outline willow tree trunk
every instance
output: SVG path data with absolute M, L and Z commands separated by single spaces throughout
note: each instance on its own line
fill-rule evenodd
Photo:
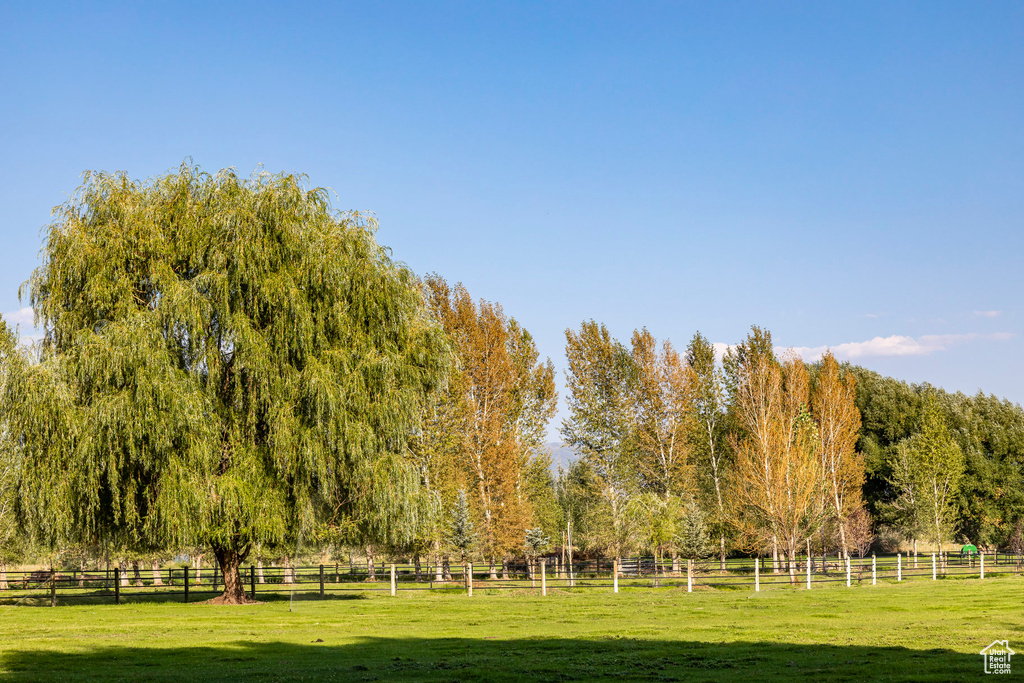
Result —
M 234 548 L 226 548 L 214 546 L 213 551 L 220 568 L 224 583 L 223 594 L 210 602 L 217 604 L 228 604 L 235 605 L 252 603 L 253 601 L 245 592 L 245 585 L 241 576 L 240 567 L 248 555 L 248 550 L 240 551 Z
M 497 580 L 497 577 L 495 561 L 492 555 L 489 560 L 489 578 L 492 580 Z
M 153 586 L 164 586 L 160 572 L 160 567 L 158 562 L 154 561 L 152 564 L 152 568 Z
M 127 564 L 124 560 L 120 560 L 118 565 L 120 572 L 120 583 L 121 587 L 128 587 L 129 583 L 127 568 Z
M 132 584 L 136 587 L 143 587 L 144 585 L 141 575 L 140 568 L 140 564 L 138 560 L 133 560 L 132 565 L 134 584 Z
M 262 559 L 257 557 L 257 580 L 259 584 L 264 584 L 265 582 Z
M 373 582 L 377 581 L 373 551 L 369 548 L 366 549 L 367 563 L 367 570 L 368 576 L 367 580 Z
M 422 583 L 422 572 L 421 559 L 419 553 L 414 554 L 415 581 L 418 583 Z
M 6 568 L 6 563 L 0 563 L 0 590 L 8 590 L 9 587 L 8 584 Z
M 436 582 L 440 582 L 444 581 L 443 571 L 442 564 L 442 559 L 440 554 L 436 554 L 434 561 L 434 571 L 435 575 L 434 579 Z
M 292 575 L 290 570 L 291 564 L 291 560 L 290 556 L 285 555 L 282 559 L 283 569 L 282 583 L 287 584 L 293 583 Z

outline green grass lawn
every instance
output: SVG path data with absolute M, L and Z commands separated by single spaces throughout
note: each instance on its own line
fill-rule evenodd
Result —
M 1024 672 L 1024 578 L 1005 576 L 996 578 L 886 583 L 849 588 L 836 584 L 807 590 L 775 589 L 755 594 L 748 590 L 625 589 L 616 596 L 607 590 L 553 591 L 545 598 L 529 590 L 492 592 L 476 589 L 474 596 L 426 592 L 353 594 L 321 601 L 268 596 L 265 604 L 237 608 L 163 602 L 46 607 L 0 606 L 0 678 L 13 681 L 156 680 L 413 680 L 438 681 L 533 680 L 824 680 L 956 680 L 983 676 L 980 650 L 994 639 L 1006 639 L 1021 652 L 1020 670 Z

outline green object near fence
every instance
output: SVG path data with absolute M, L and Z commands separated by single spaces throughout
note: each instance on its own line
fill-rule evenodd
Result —
M 964 556 L 978 555 L 979 553 L 978 548 L 974 545 L 968 544 L 961 547 L 961 555 Z

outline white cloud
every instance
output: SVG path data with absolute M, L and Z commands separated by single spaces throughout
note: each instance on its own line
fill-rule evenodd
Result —
M 976 316 L 990 318 L 994 318 L 998 317 L 1002 314 L 1002 310 L 993 310 L 981 311 L 977 310 L 972 312 Z
M 796 347 L 792 349 L 807 361 L 816 360 L 830 348 L 835 356 L 842 359 L 855 359 L 867 357 L 883 357 L 922 356 L 945 350 L 952 346 L 973 341 L 1004 341 L 1014 337 L 1012 333 L 979 334 L 975 332 L 965 334 L 927 335 L 916 337 L 893 335 L 886 337 L 876 337 L 867 341 L 843 343 L 829 347 Z
M 34 327 L 34 315 L 32 307 L 25 307 L 15 311 L 2 313 L 3 318 L 10 326 L 23 326 Z
M 734 345 L 732 345 L 720 342 L 716 342 L 712 344 L 716 360 L 719 364 L 723 359 L 725 355 Z
M 879 317 L 879 315 L 874 313 L 868 313 L 863 316 L 864 317 L 874 319 L 880 318 Z

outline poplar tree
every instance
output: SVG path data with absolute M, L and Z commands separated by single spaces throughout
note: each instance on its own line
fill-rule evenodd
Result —
M 694 419 L 698 426 L 692 434 L 695 443 L 698 466 L 698 481 L 703 484 L 705 495 L 709 494 L 713 501 L 714 514 L 710 516 L 713 530 L 718 534 L 720 568 L 725 571 L 727 516 L 725 502 L 725 486 L 729 469 L 729 451 L 725 448 L 726 418 L 726 396 L 725 373 L 717 365 L 713 345 L 697 331 L 688 346 L 685 356 L 693 404 Z
M 579 332 L 566 329 L 567 380 L 569 417 L 562 422 L 561 433 L 563 441 L 579 453 L 592 470 L 599 484 L 599 491 L 610 511 L 609 545 L 617 558 L 623 551 L 629 530 L 626 526 L 626 508 L 636 475 L 635 464 L 630 456 L 630 437 L 632 428 L 631 399 L 635 370 L 631 354 L 622 344 L 613 338 L 606 327 L 591 320 L 582 323 Z
M 775 554 L 780 547 L 784 552 L 788 563 L 791 580 L 795 580 L 796 558 L 806 539 L 818 529 L 822 519 L 820 462 L 817 429 L 807 409 L 808 379 L 804 364 L 798 357 L 791 357 L 782 364 L 763 356 L 749 356 L 741 366 L 737 386 L 737 414 L 744 427 L 745 435 L 736 445 L 735 484 L 732 488 L 739 526 L 751 543 L 760 549 L 770 544 Z
M 933 396 L 928 396 L 925 402 L 921 417 L 921 428 L 919 432 L 897 445 L 897 466 L 894 470 L 893 482 L 897 489 L 906 492 L 912 492 L 916 499 L 917 513 L 932 542 L 941 552 L 943 542 L 952 535 L 958 514 L 956 497 L 963 479 L 965 468 L 965 458 L 962 450 L 953 438 L 943 417 L 938 400 Z
M 553 366 L 549 359 L 542 363 L 532 337 L 515 319 L 506 316 L 500 305 L 483 300 L 475 303 L 461 283 L 453 286 L 434 274 L 424 280 L 431 311 L 450 338 L 459 366 L 445 397 L 449 402 L 447 408 L 456 419 L 430 425 L 439 429 L 458 429 L 451 439 L 456 442 L 462 466 L 459 475 L 474 492 L 472 497 L 480 523 L 480 548 L 489 561 L 492 578 L 496 578 L 495 559 L 505 559 L 520 550 L 524 531 L 534 523 L 527 476 L 530 463 L 543 455 L 541 450 L 546 425 L 557 408 Z M 427 441 L 444 441 L 443 435 L 427 435 Z
M 29 530 L 46 542 L 115 537 L 131 545 L 210 546 L 224 575 L 223 603 L 246 600 L 238 568 L 254 547 L 278 545 L 324 525 L 369 525 L 376 534 L 397 541 L 414 533 L 410 515 L 420 508 L 417 472 L 402 454 L 424 398 L 444 379 L 447 343 L 425 314 L 415 277 L 375 242 L 373 218 L 332 210 L 326 189 L 308 189 L 304 175 L 257 173 L 245 180 L 229 169 L 211 175 L 186 162 L 179 170 L 140 183 L 123 174 L 90 173 L 46 229 L 43 262 L 28 284 L 32 304 L 45 333 L 39 364 L 25 373 L 15 427 L 23 469 L 19 489 L 19 514 Z
M 831 352 L 826 352 L 822 359 L 811 403 L 814 417 L 818 425 L 825 506 L 830 518 L 834 520 L 838 528 L 841 551 L 844 557 L 849 557 L 849 545 L 846 532 L 847 520 L 850 514 L 861 508 L 861 492 L 864 480 L 864 457 L 855 450 L 861 424 L 861 417 L 855 403 L 856 381 L 851 373 L 841 373 L 839 366 Z

